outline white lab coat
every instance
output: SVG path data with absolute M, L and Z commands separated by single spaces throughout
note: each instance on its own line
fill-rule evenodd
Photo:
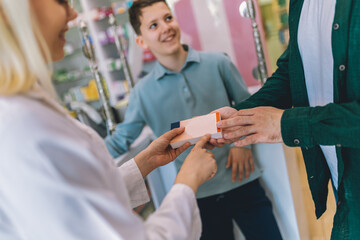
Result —
M 0 239 L 69 240 L 73 239 L 96 240 L 125 239 L 137 240 L 146 239 L 198 239 L 201 232 L 201 225 L 199 213 L 194 193 L 187 185 L 175 184 L 158 210 L 144 222 L 132 212 L 132 208 L 149 200 L 142 176 L 133 159 L 117 169 L 102 140 L 94 131 L 68 116 L 65 110 L 39 87 L 35 87 L 32 91 L 25 95 L 9 97 L 0 97 Z

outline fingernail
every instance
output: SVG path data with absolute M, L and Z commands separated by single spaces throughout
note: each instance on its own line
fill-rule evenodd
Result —
M 224 138 L 227 138 L 229 135 L 228 134 L 224 134 Z
M 221 121 L 217 123 L 217 126 L 220 127 L 222 126 L 222 122 Z

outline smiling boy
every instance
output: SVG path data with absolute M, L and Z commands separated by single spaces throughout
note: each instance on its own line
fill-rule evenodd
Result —
M 114 134 L 106 139 L 107 146 L 112 155 L 116 157 L 129 150 L 129 146 L 139 135 L 145 125 L 149 125 L 157 137 L 169 130 L 170 123 L 204 114 L 220 107 L 233 105 L 249 97 L 246 87 L 237 69 L 225 54 L 210 52 L 199 52 L 186 45 L 182 45 L 180 41 L 180 29 L 168 6 L 164 0 L 136 0 L 129 10 L 130 21 L 137 35 L 136 42 L 142 49 L 150 49 L 158 60 L 153 70 L 137 84 L 131 94 L 128 108 L 123 122 L 118 125 Z M 247 239 L 282 239 L 272 212 L 271 204 L 259 183 L 260 171 L 254 164 L 250 148 L 238 148 L 225 146 L 212 150 L 218 165 L 218 172 L 212 179 L 199 188 L 197 198 L 203 225 L 202 239 L 234 239 L 233 230 L 233 220 L 237 223 Z M 190 150 L 187 150 L 175 160 L 175 166 L 179 169 Z

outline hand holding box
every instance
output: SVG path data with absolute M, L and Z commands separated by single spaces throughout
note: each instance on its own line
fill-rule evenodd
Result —
M 187 142 L 194 144 L 203 136 L 207 134 L 211 134 L 211 138 L 217 139 L 222 138 L 222 134 L 221 129 L 218 128 L 216 124 L 220 119 L 220 114 L 217 112 L 205 115 L 196 117 L 178 122 L 172 123 L 171 125 L 171 129 L 181 127 L 185 127 L 185 131 L 180 135 L 176 137 L 172 140 L 170 144 L 173 149 L 177 148 L 181 146 Z

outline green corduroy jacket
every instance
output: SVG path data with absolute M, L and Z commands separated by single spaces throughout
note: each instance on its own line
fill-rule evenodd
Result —
M 334 103 L 321 107 L 309 107 L 307 92 L 302 62 L 297 41 L 298 27 L 303 0 L 290 0 L 289 20 L 290 38 L 288 48 L 278 60 L 278 68 L 261 89 L 247 100 L 237 105 L 237 109 L 251 108 L 258 106 L 270 106 L 285 109 L 281 122 L 281 131 L 284 143 L 289 146 L 296 146 L 301 147 L 306 167 L 308 180 L 316 210 L 316 217 L 320 217 L 326 209 L 330 171 L 319 145 L 335 145 L 338 159 L 338 168 L 339 180 L 337 209 L 334 219 L 334 224 L 331 239 L 360 239 L 360 0 L 337 0 L 332 33 L 332 47 L 334 62 L 333 80 L 334 84 Z

